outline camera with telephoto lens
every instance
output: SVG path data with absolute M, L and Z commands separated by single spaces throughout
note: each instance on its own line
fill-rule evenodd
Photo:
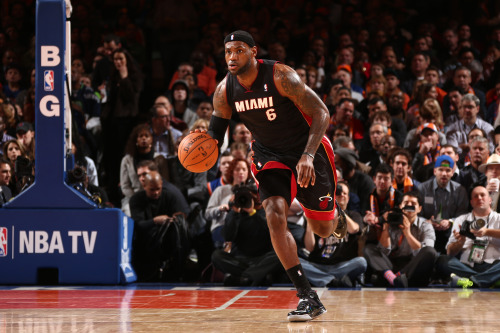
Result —
M 98 207 L 102 208 L 102 200 L 100 196 L 96 193 L 90 193 L 88 189 L 85 184 L 86 180 L 87 174 L 86 170 L 82 166 L 76 165 L 73 169 L 67 172 L 67 183 L 83 195 L 95 203 Z
M 401 225 L 403 225 L 404 218 L 403 217 L 404 213 L 402 212 L 407 211 L 415 211 L 415 207 L 413 206 L 404 206 L 402 209 L 398 208 L 394 208 L 390 210 L 387 216 L 387 218 L 384 222 L 389 224 L 390 227 L 397 228 Z
M 252 207 L 252 203 L 254 199 L 254 195 L 257 194 L 257 188 L 255 184 L 246 182 L 248 183 L 242 183 L 238 185 L 233 186 L 232 191 L 234 195 L 234 200 L 228 203 L 231 209 L 233 206 L 237 208 L 248 208 Z
M 470 221 L 464 221 L 461 226 L 459 231 L 460 235 L 461 235 L 465 236 L 474 240 L 476 239 L 476 236 L 470 231 L 473 230 L 478 230 L 486 226 L 486 222 L 482 219 L 476 219 L 478 220 Z

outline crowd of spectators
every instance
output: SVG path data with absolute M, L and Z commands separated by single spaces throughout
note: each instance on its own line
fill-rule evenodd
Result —
M 85 171 L 87 190 L 100 197 L 106 206 L 120 208 L 136 220 L 134 265 L 143 281 L 186 279 L 194 265 L 194 279 L 220 279 L 221 271 L 227 284 L 257 285 L 286 280 L 270 244 L 261 204 L 253 191 L 250 207 L 235 204 L 235 195 L 242 183 L 251 188 L 251 134 L 234 114 L 218 163 L 208 172 L 194 174 L 181 167 L 176 155 L 179 142 L 192 128 L 207 129 L 213 108 L 211 98 L 216 86 L 226 75 L 223 40 L 225 34 L 238 29 L 249 31 L 257 44 L 258 58 L 275 59 L 294 68 L 301 80 L 325 102 L 332 116 L 326 134 L 333 142 L 340 183 L 336 194 L 349 219 L 348 235 L 342 240 L 313 236 L 297 204 L 289 210 L 289 227 L 298 243 L 301 260 L 315 286 L 348 286 L 370 283 L 400 287 L 426 285 L 432 280 L 450 280 L 455 286 L 470 276 L 476 286 L 492 286 L 500 277 L 490 271 L 499 261 L 497 231 L 484 231 L 496 227 L 498 192 L 500 137 L 500 4 L 495 0 L 401 1 L 189 1 L 75 1 L 71 18 L 71 104 L 75 163 Z M 0 205 L 19 194 L 33 181 L 35 142 L 35 1 L 6 0 L 0 6 Z M 458 222 L 467 221 L 463 214 L 485 218 L 486 226 L 462 236 Z M 483 207 L 491 199 L 492 212 Z M 486 272 L 489 279 L 474 276 Z

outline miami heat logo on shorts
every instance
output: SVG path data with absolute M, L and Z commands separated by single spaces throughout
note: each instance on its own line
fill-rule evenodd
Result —
M 333 199 L 329 193 L 325 196 L 323 196 L 319 198 L 320 203 L 319 204 L 320 209 L 324 210 L 328 207 L 329 201 L 330 203 Z

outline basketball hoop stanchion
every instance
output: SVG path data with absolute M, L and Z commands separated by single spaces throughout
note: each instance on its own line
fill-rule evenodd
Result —
M 35 182 L 11 201 L 0 209 L 0 272 L 9 272 L 0 274 L 0 284 L 33 284 L 42 283 L 81 284 L 116 284 L 136 281 L 135 273 L 130 265 L 133 221 L 118 209 L 102 209 L 65 183 L 66 146 L 65 105 L 65 64 L 71 64 L 65 51 L 67 43 L 66 31 L 70 26 L 66 19 L 70 12 L 69 0 L 38 0 L 36 14 L 36 104 L 35 131 L 36 135 Z

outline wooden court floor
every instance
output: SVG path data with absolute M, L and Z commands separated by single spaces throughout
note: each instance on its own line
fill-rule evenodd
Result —
M 369 288 L 353 289 L 317 289 L 328 312 L 312 322 L 304 323 L 288 323 L 286 319 L 287 312 L 296 307 L 297 300 L 294 290 L 288 287 L 278 288 L 241 289 L 216 287 L 167 285 L 132 285 L 124 287 L 0 287 L 0 333 L 11 332 L 231 332 L 292 332 L 296 333 L 357 332 L 500 332 L 500 292 L 489 290 L 438 289 L 440 288 L 399 290 Z

